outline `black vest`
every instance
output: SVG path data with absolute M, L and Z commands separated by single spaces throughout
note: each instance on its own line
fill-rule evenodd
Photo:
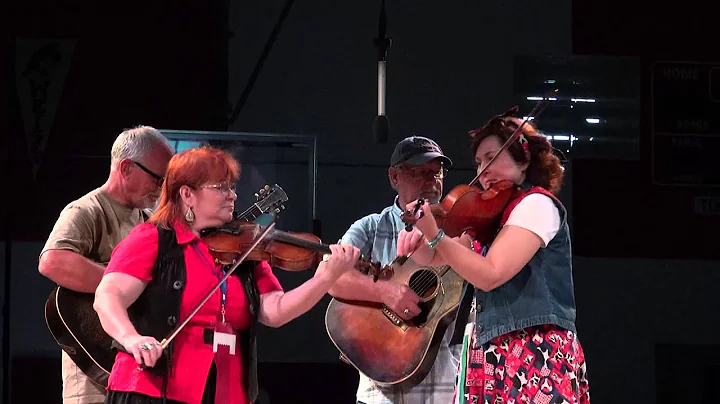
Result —
M 183 249 L 178 243 L 175 232 L 156 225 L 159 234 L 158 255 L 153 271 L 153 278 L 139 297 L 128 309 L 128 316 L 139 334 L 152 336 L 159 341 L 169 336 L 179 319 L 181 299 L 186 282 L 186 268 Z M 251 314 L 251 324 L 249 329 L 239 331 L 242 357 L 245 377 L 243 381 L 248 390 L 248 397 L 251 402 L 256 401 L 258 395 L 256 327 L 260 304 L 260 296 L 254 277 L 254 262 L 243 262 L 232 274 L 241 280 Z M 173 341 L 166 348 L 163 356 L 154 367 L 146 370 L 156 375 L 164 377 L 162 393 L 164 399 L 167 385 L 167 370 L 172 368 Z

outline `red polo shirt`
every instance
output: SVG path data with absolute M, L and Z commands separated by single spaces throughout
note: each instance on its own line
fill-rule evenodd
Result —
M 220 312 L 221 292 L 219 288 L 174 339 L 173 364 L 168 383 L 167 398 L 189 404 L 200 403 L 203 395 L 208 375 L 214 356 L 212 346 L 203 342 L 203 330 L 214 326 Z M 206 244 L 179 221 L 174 226 L 178 243 L 183 246 L 186 266 L 186 285 L 181 299 L 180 316 L 179 322 L 183 321 L 202 299 L 219 281 L 211 266 L 213 261 Z M 118 244 L 104 273 L 120 272 L 133 276 L 145 282 L 151 281 L 158 249 L 158 232 L 154 224 L 145 223 L 137 225 L 124 240 Z M 162 378 L 140 370 L 133 356 L 119 351 L 108 381 L 108 390 L 140 393 L 155 397 L 161 397 Z M 238 329 L 249 329 L 251 318 L 244 291 L 238 278 L 232 275 L 227 282 L 226 321 Z M 258 263 L 255 268 L 255 278 L 260 294 L 283 289 L 265 261 Z M 240 380 L 230 391 L 231 404 L 248 404 L 247 389 Z M 243 375 L 239 344 L 232 365 Z

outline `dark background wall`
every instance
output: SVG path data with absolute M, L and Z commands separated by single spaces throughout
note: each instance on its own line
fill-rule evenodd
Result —
M 717 216 L 699 215 L 693 207 L 694 198 L 717 196 L 714 187 L 660 187 L 651 182 L 650 67 L 655 60 L 716 61 L 718 50 L 710 40 L 713 28 L 701 3 L 690 1 L 665 9 L 616 1 L 588 4 L 566 0 L 543 2 L 388 1 L 390 38 L 387 108 L 392 130 L 388 144 L 374 144 L 371 127 L 376 110 L 376 69 L 372 40 L 375 36 L 380 2 L 339 3 L 330 1 L 294 2 L 255 81 L 252 72 L 286 3 L 281 1 L 249 2 L 126 2 L 106 10 L 85 1 L 61 6 L 37 0 L 16 4 L 7 47 L 8 130 L 2 146 L 7 185 L 2 199 L 4 216 L 4 319 L 3 354 L 9 367 L 2 371 L 12 388 L 4 394 L 14 402 L 28 402 L 21 394 L 39 383 L 47 387 L 41 403 L 60 399 L 59 352 L 45 327 L 41 309 L 53 285 L 36 272 L 37 254 L 63 205 L 105 181 L 110 144 L 122 129 L 141 123 L 168 129 L 211 130 L 316 135 L 318 148 L 317 215 L 325 242 L 335 241 L 356 218 L 389 205 L 393 197 L 385 171 L 395 142 L 413 133 L 434 137 L 456 162 L 445 189 L 470 180 L 472 173 L 465 132 L 523 99 L 514 87 L 518 56 L 552 56 L 562 58 L 577 55 L 636 58 L 639 71 L 640 124 L 635 133 L 638 152 L 632 158 L 571 158 L 563 200 L 571 207 L 579 333 L 586 351 L 595 402 L 697 402 L 717 376 L 715 287 L 720 279 L 713 233 L 718 224 Z M 321 379 L 336 384 L 342 393 L 332 402 L 352 402 L 357 376 L 339 360 L 325 333 L 323 319 L 327 298 L 306 316 L 282 329 L 263 331 L 261 381 L 271 402 L 284 402 L 288 391 L 304 394 Z M 255 83 L 235 121 L 230 117 L 249 81 Z M 287 288 L 312 275 L 278 273 Z

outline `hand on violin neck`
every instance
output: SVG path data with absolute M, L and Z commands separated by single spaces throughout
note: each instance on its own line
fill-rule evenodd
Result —
M 333 244 L 329 246 L 332 254 L 327 254 L 323 257 L 323 261 L 318 267 L 315 276 L 328 280 L 334 283 L 341 276 L 346 272 L 353 269 L 360 256 L 360 250 L 351 244 Z

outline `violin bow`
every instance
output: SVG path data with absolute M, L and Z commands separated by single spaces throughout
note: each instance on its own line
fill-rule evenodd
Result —
M 224 277 L 217 283 L 201 301 L 197 306 L 187 317 L 187 318 L 175 327 L 168 337 L 164 338 L 160 343 L 162 348 L 165 349 L 170 343 L 187 324 L 190 320 L 216 291 L 229 277 L 246 258 L 269 233 L 274 227 L 276 222 L 273 220 L 253 243 L 232 266 L 226 273 Z
M 539 116 L 546 107 L 551 96 L 557 96 L 559 90 L 555 89 L 547 96 L 537 103 L 531 112 L 525 117 L 512 134 L 505 142 L 499 150 L 488 163 L 472 180 L 469 185 L 475 184 L 481 176 L 492 164 L 499 155 L 510 146 L 513 142 L 517 140 L 522 132 L 523 126 L 529 121 Z M 491 123 L 496 118 L 500 118 L 514 115 L 514 113 L 518 111 L 518 107 L 516 106 L 500 115 L 491 118 L 481 129 L 474 131 L 470 131 L 476 133 L 481 131 Z

